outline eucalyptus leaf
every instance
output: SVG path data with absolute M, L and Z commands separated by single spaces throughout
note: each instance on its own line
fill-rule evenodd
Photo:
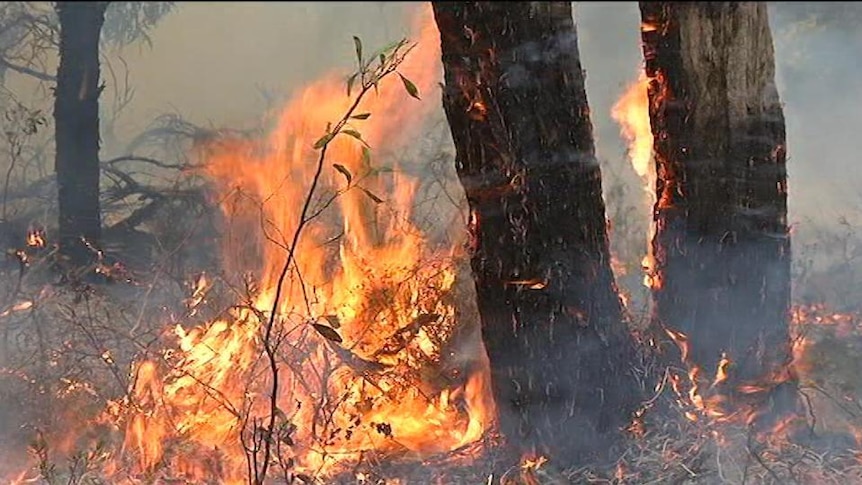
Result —
M 341 344 L 343 340 L 339 334 L 332 328 L 328 326 L 316 323 L 312 323 L 313 328 L 322 336 L 328 340 Z

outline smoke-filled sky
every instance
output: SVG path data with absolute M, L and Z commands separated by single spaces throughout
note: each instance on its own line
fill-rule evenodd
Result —
M 129 65 L 137 92 L 134 113 L 129 113 L 130 118 L 143 121 L 166 111 L 174 110 L 198 123 L 212 122 L 216 125 L 235 124 L 259 118 L 266 105 L 263 91 L 284 97 L 293 89 L 332 69 L 351 69 L 354 61 L 352 35 L 358 35 L 369 50 L 407 35 L 409 3 L 375 2 L 211 2 L 187 3 L 179 2 L 176 10 L 159 23 L 151 34 L 153 47 L 127 48 L 123 55 Z
M 329 70 L 352 68 L 353 48 L 351 36 L 358 35 L 370 49 L 396 39 L 408 33 L 408 13 L 420 2 L 202 2 L 181 4 L 151 31 L 152 48 L 143 44 L 127 47 L 123 53 L 137 95 L 124 114 L 121 136 L 132 136 L 159 114 L 174 111 L 199 124 L 235 127 L 259 119 L 266 107 L 264 92 L 285 97 L 295 88 Z M 858 54 L 862 38 L 851 22 L 835 26 L 855 4 L 838 2 L 822 8 L 834 13 L 825 25 L 803 21 L 808 3 L 771 3 L 770 10 L 777 60 L 777 83 L 785 106 L 788 134 L 791 222 L 809 218 L 832 221 L 862 206 L 862 197 L 856 188 L 862 181 L 862 171 L 856 168 L 857 149 L 854 143 L 862 117 L 862 88 L 859 84 Z M 614 101 L 635 78 L 642 61 L 639 43 L 639 14 L 636 2 L 578 2 L 575 9 L 580 38 L 580 45 L 600 157 L 610 164 L 627 164 L 618 128 L 608 114 Z M 103 102 L 111 100 L 110 81 Z

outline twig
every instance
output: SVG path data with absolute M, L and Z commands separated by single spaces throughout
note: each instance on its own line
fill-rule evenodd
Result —
M 325 143 L 321 149 L 311 184 L 304 201 L 298 224 L 293 236 L 287 255 L 287 259 L 277 280 L 275 297 L 265 329 L 263 342 L 264 348 L 272 375 L 272 383 L 270 389 L 270 411 L 267 426 L 267 435 L 264 442 L 263 457 L 263 462 L 260 467 L 260 471 L 255 473 L 255 485 L 262 485 L 270 464 L 272 437 L 276 423 L 276 412 L 278 408 L 279 374 L 276 352 L 272 345 L 272 335 L 286 277 L 292 265 L 296 249 L 303 230 L 311 219 L 307 218 L 310 205 L 320 180 L 329 143 Z M 336 134 L 340 131 L 358 106 L 364 94 L 371 88 L 365 85 L 345 116 L 337 123 L 331 132 Z
M 4 58 L 0 56 L 0 66 L 7 69 L 23 74 L 31 76 L 41 81 L 50 82 L 56 82 L 56 77 L 43 72 L 38 71 L 25 66 L 16 65 L 8 61 Z
M 272 377 L 269 398 L 269 415 L 266 426 L 260 468 L 255 470 L 254 485 L 263 485 L 271 462 L 273 437 L 276 425 L 276 417 L 278 413 L 279 375 L 279 368 L 276 356 L 277 349 L 273 346 L 272 335 L 281 300 L 285 280 L 293 264 L 296 250 L 304 228 L 314 217 L 309 217 L 309 210 L 321 177 L 326 156 L 330 143 L 348 123 L 365 95 L 372 89 L 377 89 L 379 81 L 394 72 L 412 48 L 410 45 L 402 54 L 395 48 L 388 63 L 384 63 L 384 57 L 381 53 L 381 65 L 376 69 L 380 72 L 368 72 L 368 64 L 364 64 L 360 56 L 359 60 L 360 68 L 357 73 L 361 80 L 361 89 L 353 102 L 339 121 L 326 134 L 321 147 L 311 184 L 304 200 L 298 223 L 293 235 L 286 259 L 277 281 L 275 294 L 269 317 L 264 332 L 263 345 Z M 407 41 L 402 41 L 397 47 L 403 46 Z

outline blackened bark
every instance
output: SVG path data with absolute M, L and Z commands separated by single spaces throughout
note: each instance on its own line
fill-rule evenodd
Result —
M 58 184 L 59 226 L 59 241 L 61 253 L 70 258 L 73 264 L 82 265 L 92 260 L 93 253 L 84 241 L 97 247 L 101 236 L 101 223 L 99 197 L 99 133 L 98 100 L 100 92 L 99 39 L 108 2 L 58 2 L 56 7 L 60 23 L 60 60 L 57 76 L 54 111 L 56 135 L 56 149 L 55 168 Z
M 782 370 L 790 357 L 788 326 L 790 298 L 790 240 L 788 232 L 784 118 L 774 80 L 774 55 L 765 2 L 640 2 L 647 75 L 653 79 L 648 92 L 657 171 L 656 237 L 652 242 L 662 286 L 654 289 L 655 315 L 659 322 L 688 335 L 690 360 L 709 372 L 715 369 L 723 351 L 734 362 L 729 371 L 732 383 L 759 379 Z
M 596 161 L 593 136 L 570 2 L 433 2 L 435 17 L 441 36 L 445 83 L 443 102 L 456 148 L 456 168 L 471 210 L 472 263 L 485 345 L 489 355 L 501 429 L 511 444 L 569 459 L 584 458 L 603 449 L 629 418 L 638 397 L 631 369 L 633 351 L 611 269 L 599 165 Z

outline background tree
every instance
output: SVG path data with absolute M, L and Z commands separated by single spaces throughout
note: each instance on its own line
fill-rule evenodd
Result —
M 655 219 L 658 227 L 653 244 L 661 284 L 654 288 L 655 315 L 659 322 L 688 335 L 690 360 L 705 369 L 715 369 L 724 351 L 731 359 L 730 376 L 737 380 L 750 380 L 784 369 L 790 357 L 788 326 L 790 295 L 790 241 L 787 222 L 785 122 L 774 79 L 774 54 L 766 7 L 764 2 L 640 2 L 646 74 L 653 79 L 649 88 L 650 114 L 657 171 Z
M 99 136 L 99 97 L 104 86 L 99 84 L 100 72 L 99 46 L 107 16 L 112 19 L 104 33 L 104 40 L 121 46 L 139 38 L 147 39 L 145 32 L 169 11 L 173 4 L 169 2 L 118 2 L 116 8 L 108 10 L 109 2 L 58 2 L 56 8 L 59 30 L 59 63 L 55 96 L 55 114 L 56 143 L 55 166 L 58 187 L 59 241 L 61 252 L 77 265 L 86 263 L 93 253 L 89 246 L 98 246 L 101 238 Z
M 47 67 L 56 55 L 59 44 L 59 19 L 54 2 L 0 2 L 0 86 L 5 87 L 7 73 L 17 73 L 44 82 L 56 82 L 56 77 L 50 73 Z M 149 31 L 175 7 L 174 2 L 110 2 L 105 12 L 105 19 L 101 36 L 103 46 L 121 48 L 141 40 L 149 44 Z
M 623 317 L 610 263 L 600 171 L 595 155 L 593 135 L 570 2 L 432 2 L 441 37 L 445 82 L 443 102 L 456 148 L 456 168 L 471 210 L 472 263 L 485 345 L 489 355 L 501 429 L 510 441 L 570 459 L 600 449 L 602 440 L 624 424 L 637 401 L 636 385 L 629 370 L 634 352 Z
M 99 41 L 108 2 L 57 2 L 57 10 L 60 27 L 60 61 L 57 73 L 54 114 L 56 134 L 55 170 L 57 175 L 59 219 L 59 241 L 61 253 L 69 257 L 75 265 L 86 263 L 92 253 L 86 244 L 98 246 L 101 236 L 101 220 L 99 202 L 99 126 L 98 99 L 103 87 L 99 85 L 100 70 L 99 55 Z

